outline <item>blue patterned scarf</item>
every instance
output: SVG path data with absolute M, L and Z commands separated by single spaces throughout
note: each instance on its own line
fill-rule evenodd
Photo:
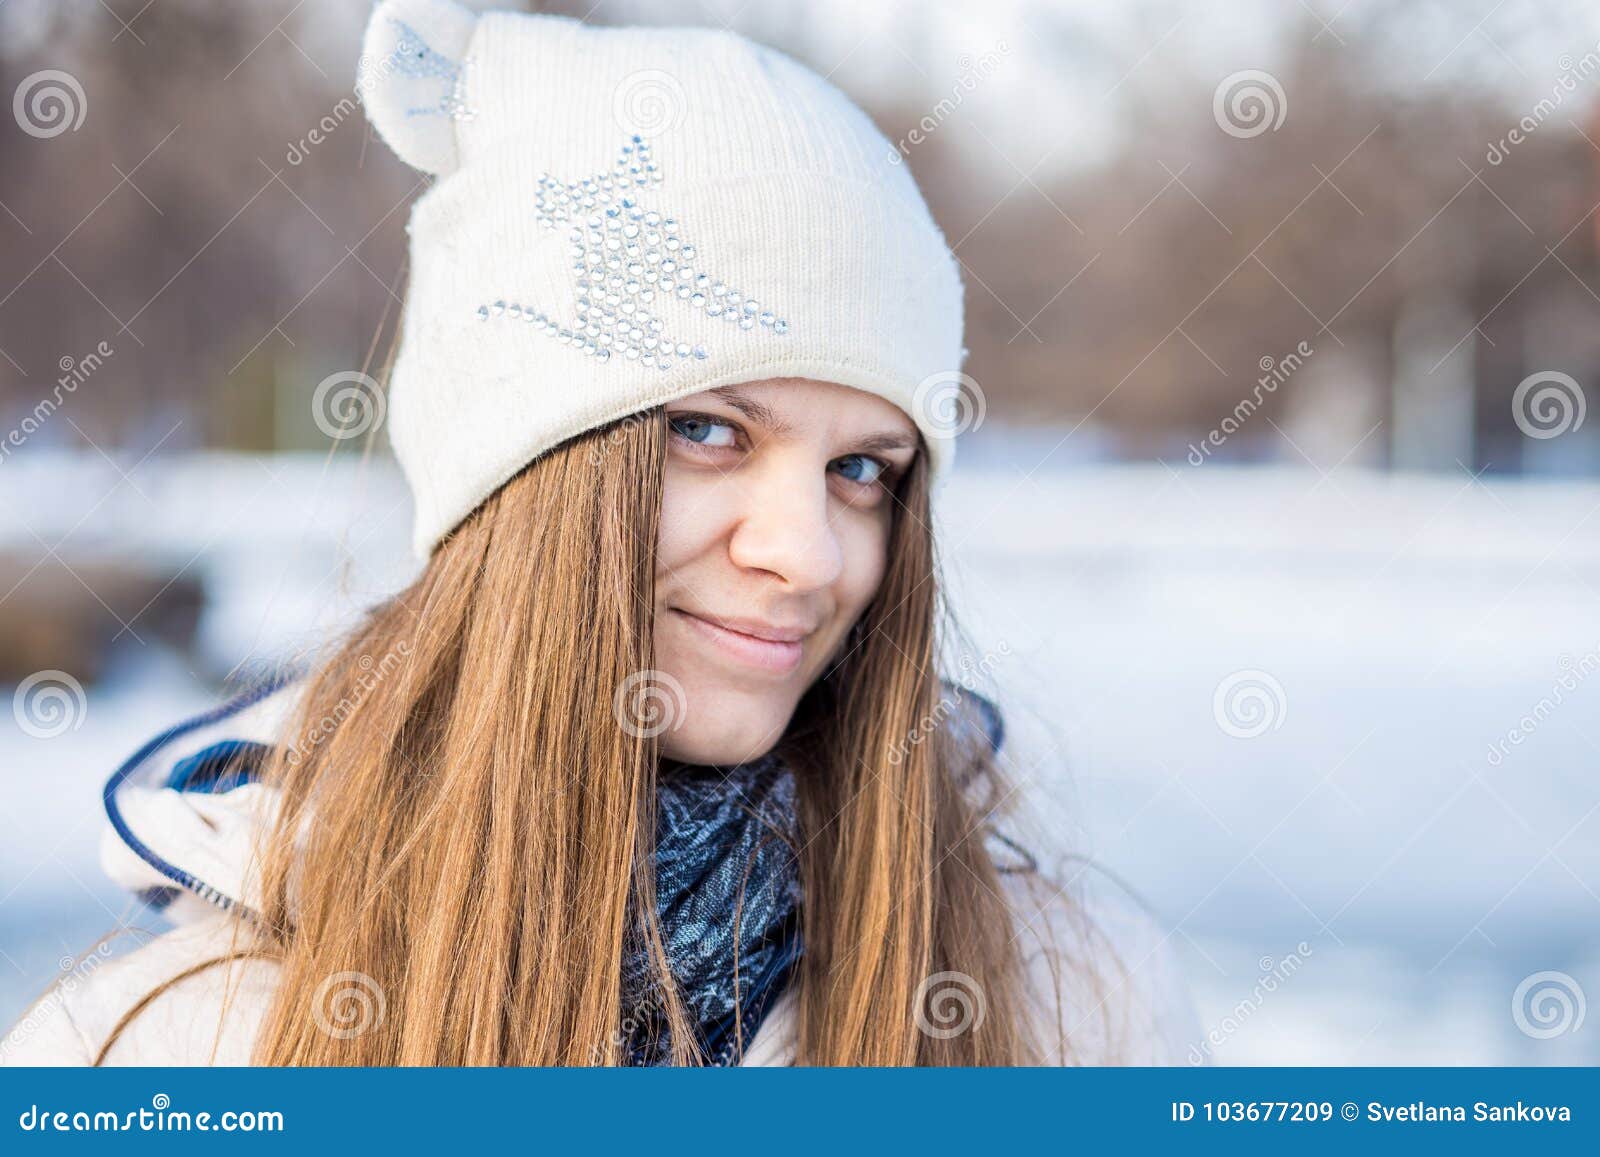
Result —
M 799 907 L 801 892 L 795 849 L 799 846 L 794 774 L 778 757 L 771 755 L 733 768 L 664 763 L 659 775 L 655 857 L 658 918 L 677 992 L 696 1030 L 701 1054 L 710 1065 L 736 1065 L 800 957 Z M 671 1040 L 642 940 L 635 934 L 623 961 L 623 1022 L 627 1063 L 634 1065 L 670 1064 Z

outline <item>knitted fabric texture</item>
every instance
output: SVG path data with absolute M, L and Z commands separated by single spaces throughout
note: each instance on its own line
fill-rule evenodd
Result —
M 448 0 L 382 0 L 368 24 L 358 89 L 370 120 L 402 160 L 439 177 L 412 207 L 409 225 L 411 278 L 387 407 L 390 438 L 415 498 L 414 548 L 423 557 L 490 494 L 539 454 L 586 430 L 717 385 L 806 377 L 858 388 L 899 405 L 923 432 L 936 478 L 954 452 L 950 413 L 962 384 L 962 286 L 958 264 L 896 150 L 842 92 L 788 57 L 727 31 L 697 28 L 600 28 L 556 16 L 471 12 Z

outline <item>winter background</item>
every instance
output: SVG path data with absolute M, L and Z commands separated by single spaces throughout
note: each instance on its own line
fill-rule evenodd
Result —
M 550 6 L 593 21 L 728 25 L 794 53 L 866 105 L 915 171 L 967 274 L 970 359 L 957 468 L 940 510 L 950 594 L 970 638 L 953 651 L 1008 708 L 1011 765 L 1047 864 L 1069 874 L 1085 855 L 1144 897 L 1186 968 L 1197 1010 L 1196 1053 L 1226 1064 L 1592 1064 L 1600 1061 L 1600 793 L 1600 384 L 1600 15 L 1567 3 L 1147 3 L 841 4 Z M 403 210 L 419 183 L 372 138 L 349 95 L 363 4 L 0 2 L 0 294 L 0 737 L 0 1021 L 9 1022 L 108 927 L 160 920 L 135 911 L 97 869 L 103 780 L 146 737 L 321 638 L 410 577 L 407 498 L 382 443 L 379 366 L 403 278 Z M 66 121 L 24 98 L 43 85 L 59 91 Z M 334 380 L 359 386 L 348 408 L 328 405 Z

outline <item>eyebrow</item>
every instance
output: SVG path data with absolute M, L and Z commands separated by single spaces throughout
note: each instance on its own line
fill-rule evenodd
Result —
M 887 452 L 901 450 L 916 450 L 917 442 L 914 436 L 897 432 L 884 432 L 866 436 L 853 443 L 855 449 L 851 452 Z
M 793 433 L 792 425 L 763 403 L 742 393 L 736 385 L 711 388 L 708 392 L 739 411 L 751 420 L 764 426 L 780 436 Z M 853 453 L 886 452 L 919 448 L 916 435 L 902 432 L 881 432 L 865 436 L 853 443 Z
M 791 424 L 781 418 L 771 408 L 739 391 L 736 386 L 730 385 L 712 388 L 708 392 L 724 401 L 754 422 L 767 427 L 776 434 L 783 435 L 794 432 Z

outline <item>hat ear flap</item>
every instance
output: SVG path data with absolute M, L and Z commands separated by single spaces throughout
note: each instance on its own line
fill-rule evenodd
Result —
M 362 55 L 358 68 L 357 92 L 369 119 L 392 150 L 404 161 L 423 172 L 444 176 L 459 164 L 455 122 L 471 114 L 464 101 L 464 59 L 478 17 L 453 0 L 381 0 L 373 9 L 364 37 Z

